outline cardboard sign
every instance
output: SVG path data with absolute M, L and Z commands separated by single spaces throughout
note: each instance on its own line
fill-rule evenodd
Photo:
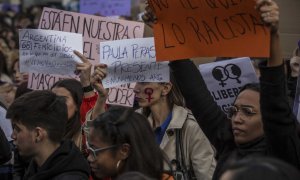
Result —
M 80 34 L 64 32 L 47 30 L 35 29 L 20 29 L 19 34 L 20 72 L 36 72 L 52 74 L 73 75 L 76 68 L 76 63 L 82 61 L 72 52 L 75 50 L 82 52 L 82 37 Z
M 259 83 L 254 69 L 250 59 L 248 58 L 236 58 L 238 59 L 227 60 L 211 63 L 199 65 L 200 72 L 212 96 L 217 103 L 225 113 L 228 113 L 228 109 L 232 104 L 236 98 L 239 92 L 241 87 L 249 83 Z
M 129 107 L 133 107 L 134 103 L 135 94 L 133 91 L 134 88 L 136 83 L 128 83 L 130 84 L 125 84 L 120 86 L 109 88 L 108 97 L 106 101 L 106 104 L 117 105 L 125 106 Z
M 100 61 L 108 65 L 108 70 L 107 77 L 102 81 L 105 88 L 113 87 L 119 85 L 127 83 L 138 82 L 169 82 L 169 69 L 168 62 L 162 62 L 160 63 L 156 62 L 156 56 L 153 38 L 140 38 L 138 39 L 133 39 L 113 41 L 109 41 L 100 43 Z
M 243 57 L 247 56 L 252 57 L 269 57 L 270 41 L 270 36 L 269 29 L 265 27 L 258 12 L 254 9 L 255 5 L 255 0 L 167 0 L 149 0 L 150 5 L 154 11 L 159 21 L 154 26 L 155 43 L 158 60 L 175 60 L 196 57 Z
M 131 14 L 131 0 L 80 0 L 80 13 L 91 14 L 98 14 L 102 16 L 122 16 L 120 15 L 126 16 L 130 16 Z
M 64 76 L 51 74 L 44 74 L 36 72 L 30 72 L 29 74 L 27 88 L 35 90 L 47 90 L 51 88 L 57 81 L 65 79 L 77 79 L 78 81 L 80 80 L 78 76 L 73 75 L 68 76 Z
M 131 84 L 127 84 L 115 87 L 109 88 L 108 97 L 106 101 L 106 104 L 125 106 L 129 107 L 133 107 L 134 100 L 135 96 L 133 89 L 135 87 L 135 83 L 129 83 Z M 27 88 L 35 90 L 48 90 L 58 81 L 65 79 L 77 79 L 79 82 L 80 80 L 78 76 L 64 76 L 49 74 L 45 74 L 33 72 L 32 71 L 29 75 L 28 80 L 28 84 Z
M 84 56 L 91 60 L 92 64 L 95 59 L 98 63 L 99 57 L 99 43 L 103 41 L 107 41 L 124 39 L 141 38 L 143 37 L 144 27 L 144 23 L 122 20 L 83 14 L 66 11 L 58 10 L 59 9 L 44 8 L 41 17 L 39 25 L 39 29 L 49 29 L 68 32 L 81 33 L 83 37 L 83 52 Z

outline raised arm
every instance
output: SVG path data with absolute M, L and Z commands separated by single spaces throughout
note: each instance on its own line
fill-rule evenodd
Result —
M 268 61 L 266 66 L 261 65 L 261 76 L 260 81 L 261 87 L 260 102 L 265 135 L 267 139 L 270 154 L 283 160 L 299 168 L 300 168 L 300 141 L 296 129 L 296 119 L 292 112 L 291 108 L 290 108 L 286 90 L 286 85 L 283 61 L 281 54 L 279 35 L 278 29 L 279 17 L 279 10 L 277 5 L 274 1 L 268 0 L 257 0 L 257 6 L 265 23 L 269 24 L 271 31 L 271 41 L 270 58 Z
M 97 90 L 98 94 L 99 95 L 94 108 L 93 108 L 91 116 L 91 120 L 96 118 L 96 117 L 106 111 L 106 101 L 108 94 L 108 90 L 104 88 L 101 82 L 106 76 L 107 72 L 106 71 L 107 65 L 103 64 L 97 64 L 99 65 L 95 65 L 95 69 L 93 74 L 92 77 L 92 83 L 95 89 Z
M 92 65 L 86 57 L 82 54 L 77 51 L 74 51 L 75 54 L 81 59 L 82 63 L 77 63 L 76 68 L 77 73 L 79 73 L 80 81 L 82 85 L 84 93 L 83 100 L 82 98 L 82 103 L 80 109 L 80 116 L 81 124 L 84 124 L 85 120 L 86 113 L 95 106 L 96 101 L 98 97 L 98 94 L 95 92 L 91 82 L 91 71 Z
M 198 69 L 192 61 L 188 60 L 180 60 L 178 61 L 174 61 L 169 64 L 172 70 L 173 74 L 180 89 L 186 101 L 186 106 L 190 109 L 197 120 L 200 126 L 205 134 L 213 145 L 219 150 L 220 146 L 220 139 L 229 136 L 230 133 L 225 128 L 227 127 L 226 122 L 229 122 L 224 112 L 220 108 L 214 100 L 209 91 Z M 229 134 L 222 134 L 228 132 Z

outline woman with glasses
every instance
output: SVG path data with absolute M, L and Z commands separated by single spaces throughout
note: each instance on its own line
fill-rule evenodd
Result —
M 296 132 L 296 120 L 291 111 L 286 94 L 283 64 L 280 52 L 278 27 L 279 21 L 279 13 L 277 4 L 271 0 L 256 0 L 256 7 L 260 14 L 264 23 L 269 25 L 271 34 L 270 58 L 265 66 L 261 67 L 261 75 L 260 80 L 261 92 L 257 85 L 247 85 L 242 90 L 235 101 L 231 111 L 231 117 L 229 121 L 226 115 L 214 101 L 204 82 L 198 69 L 191 61 L 186 60 L 170 62 L 170 65 L 182 93 L 185 98 L 187 106 L 191 109 L 203 131 L 217 150 L 217 158 L 218 162 L 213 179 L 219 179 L 225 167 L 233 161 L 249 156 L 273 156 L 281 159 L 299 168 L 300 168 L 300 142 Z M 143 20 L 150 23 L 150 27 L 155 20 L 155 18 L 149 7 L 148 12 L 143 16 Z
M 115 179 L 120 175 L 127 172 L 134 171 L 139 172 L 149 177 L 159 180 L 163 179 L 163 154 L 158 145 L 156 144 L 153 132 L 146 118 L 142 115 L 135 112 L 131 109 L 123 107 L 111 107 L 109 110 L 100 115 L 94 120 L 89 122 L 87 128 L 88 135 L 87 148 L 89 152 L 88 160 L 90 164 L 91 169 L 94 176 L 101 179 Z

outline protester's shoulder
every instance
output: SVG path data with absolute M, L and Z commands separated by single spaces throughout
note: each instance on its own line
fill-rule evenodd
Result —
M 58 175 L 51 179 L 54 180 L 72 180 L 70 179 L 75 180 L 88 180 L 89 178 L 85 173 L 77 171 L 72 171 L 68 172 L 65 172 Z
M 203 133 L 200 127 L 193 114 L 190 109 L 185 108 L 185 109 L 187 113 L 186 119 L 184 124 L 183 129 L 186 129 L 187 132 L 191 132 L 196 131 L 199 133 Z
M 7 109 L 7 108 L 4 103 L 0 101 L 0 109 L 1 111 L 5 111 L 6 113 Z
M 192 126 L 196 124 L 199 126 L 196 120 L 196 119 L 190 109 L 186 108 L 185 109 L 187 113 L 186 123 L 185 121 L 185 123 L 189 125 L 193 125 Z

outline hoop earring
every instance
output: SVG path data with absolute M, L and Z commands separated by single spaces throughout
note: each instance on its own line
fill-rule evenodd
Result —
M 121 161 L 120 159 L 117 163 L 116 168 L 117 172 L 118 172 Z

